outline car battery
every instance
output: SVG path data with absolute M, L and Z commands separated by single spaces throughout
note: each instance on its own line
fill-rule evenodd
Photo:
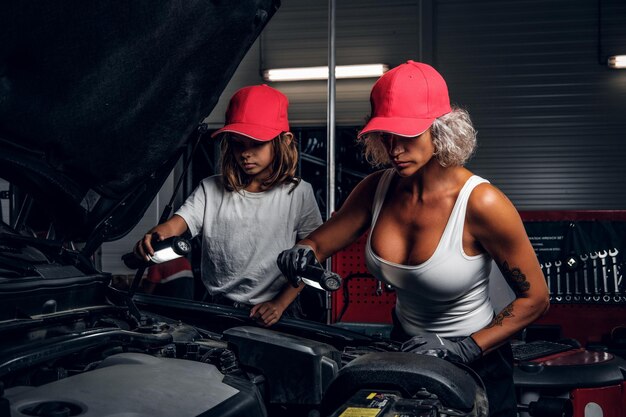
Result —
M 626 404 L 626 400 L 624 375 L 626 375 L 626 361 L 620 357 L 609 352 L 597 351 L 591 351 L 580 348 L 558 353 L 527 361 L 517 363 L 514 372 L 515 385 L 519 392 L 520 403 L 528 404 L 537 399 L 546 396 L 568 398 L 572 401 L 573 409 L 573 417 L 601 416 L 606 417 L 623 417 Z M 527 417 L 527 413 L 521 413 L 520 417 Z
M 331 417 L 392 417 L 396 416 L 411 417 L 437 417 L 443 414 L 447 415 L 446 410 L 438 399 L 434 396 L 427 393 L 423 395 L 416 395 L 415 398 L 403 398 L 399 392 L 395 391 L 390 391 L 368 390 L 364 389 L 356 392 L 350 399 L 331 414 Z M 455 410 L 453 415 L 458 416 L 466 415 Z

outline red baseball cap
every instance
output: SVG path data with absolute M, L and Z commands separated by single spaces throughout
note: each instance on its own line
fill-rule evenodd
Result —
M 358 135 L 360 137 L 366 133 L 379 131 L 386 132 L 408 137 L 418 136 L 424 132 L 431 126 L 435 119 L 451 111 L 447 86 L 442 76 L 430 65 L 409 60 L 382 75 L 372 88 L 370 98 L 372 113 L 372 117 Z
M 234 132 L 259 141 L 268 141 L 273 139 L 283 132 L 289 131 L 288 112 L 288 99 L 284 94 L 264 84 L 241 88 L 231 97 L 226 113 L 226 125 L 211 135 L 213 137 L 225 132 Z

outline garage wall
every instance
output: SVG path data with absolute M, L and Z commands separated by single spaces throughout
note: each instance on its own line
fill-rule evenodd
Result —
M 337 0 L 336 30 L 337 64 L 384 62 L 394 66 L 411 58 L 434 64 L 448 80 L 452 100 L 470 111 L 479 132 L 479 148 L 469 167 L 489 179 L 509 196 L 520 210 L 626 209 L 626 137 L 626 70 L 609 70 L 600 60 L 600 54 L 626 36 L 626 4 L 617 0 L 502 0 L 368 1 Z M 226 101 L 235 89 L 246 84 L 261 83 L 261 68 L 318 65 L 326 65 L 327 1 L 286 0 L 241 66 L 216 109 L 207 120 L 217 127 L 222 124 Z M 291 98 L 290 116 L 293 127 L 318 126 L 325 130 L 326 112 L 326 81 L 272 83 Z M 337 118 L 338 126 L 361 126 L 369 110 L 368 95 L 374 80 L 337 80 Z
M 345 65 L 371 63 L 385 63 L 393 67 L 409 59 L 419 59 L 424 50 L 420 34 L 422 26 L 420 22 L 428 9 L 430 2 L 398 0 L 342 0 L 336 2 L 336 65 Z M 227 102 L 236 89 L 245 85 L 262 83 L 262 69 L 327 65 L 328 1 L 286 0 L 272 19 L 240 66 L 235 77 L 223 94 L 217 107 L 206 120 L 214 128 L 222 125 Z M 290 100 L 290 121 L 293 126 L 325 126 L 327 106 L 327 81 L 304 81 L 299 82 L 267 83 L 287 94 Z M 369 110 L 369 92 L 376 79 L 336 80 L 336 120 L 338 125 L 361 125 Z
M 606 35 L 599 39 L 600 2 L 584 0 L 552 0 L 494 1 L 440 0 L 435 3 L 435 47 L 434 62 L 448 82 L 452 99 L 470 111 L 479 132 L 479 149 L 469 166 L 502 188 L 518 207 L 525 210 L 608 209 L 626 209 L 626 70 L 609 70 L 600 59 L 600 48 L 611 39 Z M 622 13 L 622 32 L 626 32 L 626 13 Z M 610 17 L 614 22 L 620 11 L 614 7 Z

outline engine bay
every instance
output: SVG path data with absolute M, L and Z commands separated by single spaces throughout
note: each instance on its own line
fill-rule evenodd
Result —
M 468 378 L 465 371 L 437 358 L 421 358 L 432 364 L 425 367 L 407 367 L 393 342 L 352 338 L 343 330 L 335 335 L 311 328 L 309 338 L 301 337 L 307 326 L 292 332 L 273 330 L 244 323 L 217 331 L 210 329 L 210 322 L 229 323 L 239 322 L 235 312 L 222 309 L 211 317 L 198 315 L 207 326 L 190 325 L 149 311 L 138 321 L 122 306 L 103 305 L 93 307 L 0 322 L 0 379 L 3 387 L 0 405 L 0 416 L 197 416 L 294 416 L 341 415 L 350 405 L 351 398 L 363 389 L 375 392 L 394 387 L 395 393 L 385 402 L 369 401 L 370 406 L 383 411 L 400 401 L 407 416 L 476 415 L 481 409 L 473 404 L 478 392 L 472 384 L 458 384 L 459 379 Z M 442 366 L 438 384 L 432 385 L 432 370 Z M 366 368 L 371 368 L 370 376 L 363 379 L 362 374 Z M 415 375 L 407 385 L 407 373 Z M 388 371 L 378 374 L 380 365 Z M 403 372 L 394 372 L 393 367 L 402 368 Z M 360 386 L 361 378 L 367 385 Z

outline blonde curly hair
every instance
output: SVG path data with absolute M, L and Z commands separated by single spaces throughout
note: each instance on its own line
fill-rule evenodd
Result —
M 456 107 L 452 107 L 452 111 L 436 119 L 430 127 L 432 140 L 435 148 L 434 156 L 442 166 L 463 166 L 472 155 L 476 147 L 476 131 L 466 110 Z M 365 158 L 374 167 L 388 166 L 391 162 L 388 152 L 380 139 L 380 133 L 374 132 L 362 136 L 357 141 L 363 145 Z

